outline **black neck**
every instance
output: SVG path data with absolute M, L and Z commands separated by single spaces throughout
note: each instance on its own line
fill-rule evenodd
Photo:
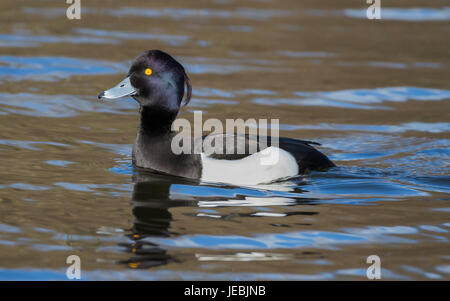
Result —
M 141 132 L 146 135 L 157 136 L 169 134 L 171 131 L 171 126 L 176 117 L 177 112 L 173 112 L 157 107 L 153 107 L 141 106 L 140 128 Z

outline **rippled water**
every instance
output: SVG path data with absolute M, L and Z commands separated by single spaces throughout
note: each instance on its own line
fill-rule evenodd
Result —
M 381 258 L 383 279 L 450 279 L 450 223 L 449 186 L 450 77 L 448 49 L 449 7 L 423 0 L 382 4 L 382 21 L 365 20 L 365 1 L 229 1 L 200 0 L 188 7 L 187 3 L 162 1 L 117 3 L 96 1 L 83 2 L 82 20 L 66 20 L 64 3 L 5 0 L 0 7 L 0 280 L 65 279 L 66 257 L 74 253 L 82 258 L 82 279 L 104 279 L 309 280 L 366 279 L 366 257 L 375 254 Z M 180 115 L 191 120 L 193 110 L 202 110 L 205 118 L 279 118 L 283 136 L 319 141 L 321 150 L 339 166 L 325 173 L 316 172 L 283 182 L 266 185 L 243 187 L 197 182 L 153 174 L 132 168 L 130 155 L 138 120 L 136 103 L 130 99 L 107 103 L 96 101 L 97 93 L 117 83 L 125 74 L 131 60 L 143 50 L 160 48 L 174 55 L 188 69 L 194 88 L 192 103 Z

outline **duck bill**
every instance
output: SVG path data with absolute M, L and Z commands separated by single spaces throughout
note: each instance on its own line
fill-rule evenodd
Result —
M 131 84 L 129 76 L 122 81 L 114 87 L 108 90 L 102 92 L 98 95 L 98 99 L 107 99 L 105 100 L 115 99 L 123 97 L 135 95 L 136 91 L 135 89 Z

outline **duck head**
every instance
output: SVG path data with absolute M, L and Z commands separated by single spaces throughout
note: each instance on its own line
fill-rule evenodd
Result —
M 187 89 L 185 104 L 189 103 L 192 93 L 192 89 L 190 81 L 182 65 L 175 60 L 171 55 L 159 50 L 149 50 L 138 56 L 133 62 L 127 75 L 127 77 L 114 87 L 108 90 L 101 92 L 98 96 L 99 99 L 107 100 L 130 96 L 134 98 L 141 106 L 141 110 L 144 108 L 149 110 L 164 111 L 168 113 L 177 113 L 181 105 L 185 91 L 185 84 Z

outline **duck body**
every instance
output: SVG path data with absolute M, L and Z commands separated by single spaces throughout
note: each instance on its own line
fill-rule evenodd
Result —
M 216 143 L 220 141 L 224 147 L 223 151 L 214 153 L 208 152 L 199 152 L 175 154 L 172 150 L 172 141 L 176 134 L 171 128 L 180 108 L 185 92 L 185 85 L 187 89 L 186 105 L 190 101 L 192 88 L 184 67 L 169 55 L 159 50 L 150 50 L 137 57 L 134 61 L 126 78 L 116 86 L 99 94 L 98 99 L 113 99 L 128 96 L 133 97 L 140 105 L 140 119 L 139 128 L 133 148 L 132 159 L 135 166 L 161 173 L 209 182 L 220 182 L 241 185 L 252 185 L 272 182 L 316 170 L 323 171 L 335 166 L 326 156 L 314 148 L 311 144 L 319 144 L 314 142 L 281 137 L 274 141 L 271 137 L 252 136 L 240 134 L 235 134 L 231 137 L 234 144 L 234 153 L 230 154 L 225 151 L 225 146 L 230 140 L 230 134 L 216 134 L 214 138 Z M 253 143 L 257 145 L 256 150 L 250 151 L 249 145 Z M 276 158 L 271 164 L 263 163 L 268 158 Z M 197 138 L 203 141 L 207 136 Z M 197 145 L 192 139 L 193 148 Z

